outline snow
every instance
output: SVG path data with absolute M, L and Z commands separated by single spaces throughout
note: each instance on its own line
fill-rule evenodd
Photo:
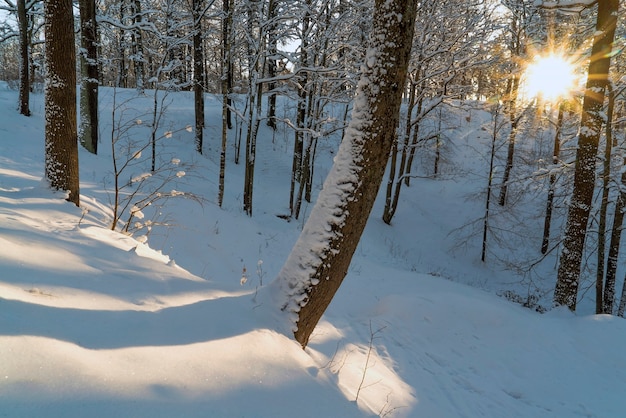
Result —
M 469 189 L 478 190 L 485 185 L 474 174 L 439 180 L 417 179 L 405 190 L 392 227 L 382 224 L 380 198 L 343 285 L 304 351 L 288 332 L 282 333 L 283 314 L 260 292 L 277 276 L 302 228 L 302 220 L 287 222 L 275 215 L 286 213 L 292 135 L 278 131 L 275 136 L 262 123 L 258 151 L 254 218 L 247 217 L 240 208 L 244 166 L 232 164 L 232 147 L 227 165 L 225 201 L 222 210 L 216 204 L 220 143 L 207 141 L 204 156 L 194 154 L 194 137 L 183 128 L 193 122 L 193 100 L 190 92 L 173 93 L 163 127 L 175 133 L 160 144 L 166 162 L 173 162 L 170 150 L 187 173 L 165 189 L 184 196 L 191 192 L 203 198 L 202 205 L 185 197 L 169 199 L 163 207 L 143 207 L 144 222 L 165 216 L 170 226 L 154 226 L 148 235 L 134 237 L 110 230 L 111 162 L 108 145 L 113 90 L 101 90 L 102 154 L 95 157 L 81 150 L 81 209 L 48 189 L 43 179 L 43 95 L 33 94 L 30 119 L 16 114 L 17 93 L 0 86 L 0 416 L 15 417 L 294 417 L 619 417 L 626 408 L 626 356 L 626 322 L 618 317 L 592 315 L 588 298 L 581 301 L 578 315 L 559 308 L 542 315 L 495 295 L 496 291 L 521 279 L 512 273 L 476 262 L 479 243 L 469 240 L 464 251 L 450 251 L 458 238 L 450 232 L 467 222 L 482 201 L 461 200 Z M 490 116 L 473 110 L 471 125 L 464 126 L 455 140 L 459 150 L 449 165 L 459 170 L 482 159 L 469 151 L 481 145 L 481 126 Z M 339 139 L 320 141 L 315 189 L 327 174 Z M 221 125 L 221 98 L 207 95 L 207 132 Z M 138 113 L 153 106 L 149 97 L 132 101 Z M 133 132 L 137 141 L 149 140 L 149 128 Z M 130 89 L 116 92 L 128 98 L 137 94 Z

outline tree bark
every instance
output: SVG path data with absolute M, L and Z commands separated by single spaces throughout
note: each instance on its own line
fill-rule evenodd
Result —
M 617 20 L 619 5 L 619 0 L 605 0 L 599 2 L 595 36 L 593 43 L 583 106 L 578 148 L 575 166 L 573 194 L 568 212 L 566 227 L 554 295 L 554 304 L 568 306 L 573 312 L 576 308 L 580 271 L 587 228 L 594 190 L 596 177 L 595 173 L 598 145 L 603 122 L 603 107 Z
M 17 9 L 19 32 L 20 60 L 19 65 L 20 82 L 19 85 L 19 109 L 21 115 L 30 116 L 29 101 L 30 85 L 29 66 L 30 60 L 29 47 L 30 43 L 29 39 L 28 22 L 25 0 L 17 0 Z
M 226 158 L 228 131 L 231 127 L 230 120 L 230 98 L 229 100 L 230 89 L 229 80 L 231 71 L 230 66 L 231 55 L 230 38 L 231 17 L 230 4 L 231 0 L 223 0 L 222 35 L 221 89 L 222 97 L 222 123 L 219 180 L 218 193 L 218 205 L 222 207 L 225 188 L 225 178 Z
M 615 295 L 616 274 L 620 245 L 621 232 L 624 214 L 624 194 L 620 187 L 615 206 L 613 223 L 609 246 L 606 271 L 606 276 L 604 269 L 604 236 L 609 195 L 611 150 L 613 145 L 613 116 L 615 109 L 615 91 L 609 83 L 609 101 L 607 111 L 606 134 L 606 148 L 604 166 L 604 184 L 601 217 L 599 225 L 599 237 L 598 256 L 598 262 L 596 292 L 596 313 L 613 314 Z M 621 178 L 622 188 L 626 181 L 626 172 L 623 172 Z
M 273 79 L 277 74 L 277 59 L 276 55 L 278 50 L 277 43 L 278 45 L 277 24 L 277 18 L 278 4 L 277 0 L 269 0 L 268 7 L 268 19 L 269 23 L 268 34 L 268 55 L 267 64 L 268 76 L 271 81 L 267 84 L 268 92 L 267 125 L 276 131 L 276 105 L 277 95 L 275 91 L 276 83 Z
M 80 56 L 81 72 L 80 107 L 80 128 L 79 137 L 82 146 L 93 154 L 97 154 L 98 142 L 98 103 L 99 81 L 98 58 L 97 47 L 98 43 L 97 34 L 96 11 L 95 0 L 80 0 L 79 4 L 80 14 L 81 38 L 81 52 Z
M 45 175 L 52 188 L 69 192 L 67 200 L 79 206 L 78 140 L 76 114 L 76 63 L 74 29 L 74 20 L 71 0 L 46 0 L 44 4 L 45 24 L 45 55 L 47 72 L 45 94 Z
M 613 143 L 611 126 L 612 122 L 612 115 L 614 108 L 614 103 L 613 90 L 610 83 L 607 83 L 609 100 L 607 112 L 605 146 L 603 164 L 602 177 L 602 197 L 601 201 L 598 225 L 597 252 L 596 287 L 596 314 L 607 313 L 611 312 L 604 312 L 605 303 L 603 302 L 604 292 L 604 280 L 605 268 L 607 215 L 611 182 L 610 176 L 611 172 L 611 160 Z M 611 294 L 611 301 L 609 305 L 612 312 L 613 301 L 613 294 Z M 613 279 L 612 285 L 614 294 L 614 287 L 615 283 Z M 608 282 L 606 286 L 611 286 Z
M 307 7 L 301 23 L 300 52 L 297 75 L 295 81 L 298 97 L 296 115 L 296 128 L 294 132 L 294 147 L 292 163 L 292 171 L 290 189 L 290 199 L 289 204 L 291 217 L 298 218 L 299 214 L 299 206 L 297 200 L 296 187 L 296 183 L 302 184 L 304 159 L 304 147 L 305 135 L 304 130 L 306 121 L 309 75 L 307 70 L 300 70 L 309 67 L 309 41 L 308 36 L 310 29 L 311 16 L 309 7 Z M 310 0 L 309 0 L 306 6 L 310 6 Z
M 405 171 L 408 154 L 409 144 L 413 125 L 412 120 L 413 110 L 416 105 L 416 84 L 411 79 L 409 82 L 409 100 L 407 106 L 407 111 L 400 163 L 398 170 L 397 181 L 396 178 L 396 169 L 399 150 L 398 143 L 399 139 L 396 139 L 392 148 L 389 175 L 387 184 L 385 204 L 382 219 L 389 226 L 396 211 Z M 418 107 L 418 114 L 420 113 L 422 101 L 420 99 Z M 415 126 L 415 131 L 419 130 L 419 122 Z M 394 181 L 395 183 L 395 193 L 394 190 Z
M 282 309 L 290 315 L 296 340 L 305 348 L 313 330 L 334 296 L 345 276 L 369 216 L 382 180 L 399 118 L 399 111 L 406 75 L 414 28 L 417 0 L 375 0 L 373 25 L 360 81 L 358 86 L 350 124 L 320 195 L 298 240 L 275 282 L 278 294 L 282 301 Z
M 544 219 L 544 229 L 542 241 L 541 252 L 542 254 L 546 254 L 548 249 L 550 236 L 551 222 L 553 209 L 553 205 L 555 193 L 555 186 L 557 178 L 556 174 L 551 172 L 549 176 L 549 186 L 546 207 L 546 213 Z M 560 138 L 564 115 L 564 111 L 565 103 L 560 103 L 555 130 L 555 134 L 553 148 L 553 154 L 552 159 L 553 169 L 555 169 L 559 161 L 560 149 Z
M 145 84 L 145 76 L 144 53 L 142 29 L 143 14 L 140 0 L 135 0 L 134 2 L 133 19 L 135 27 L 133 31 L 134 45 L 134 60 L 135 80 L 137 91 L 144 94 Z
M 202 26 L 201 22 L 202 14 L 203 0 L 193 0 L 193 15 L 194 23 L 193 46 L 193 57 L 194 97 L 195 123 L 195 139 L 196 151 L 201 154 L 203 153 L 203 138 L 205 110 L 204 107 L 204 63 L 202 39 Z

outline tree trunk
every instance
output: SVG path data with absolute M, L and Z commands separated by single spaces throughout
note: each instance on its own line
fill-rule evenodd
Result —
M 511 171 L 513 167 L 514 156 L 517 128 L 521 115 L 516 117 L 516 104 L 518 91 L 519 79 L 518 75 L 514 75 L 510 85 L 509 110 L 509 117 L 511 126 L 509 135 L 507 153 L 507 158 L 501 186 L 499 200 L 498 202 L 500 206 L 504 206 L 506 202 L 506 198 Z
M 45 54 L 47 73 L 46 77 L 45 102 L 45 175 L 52 188 L 69 192 L 67 200 L 79 207 L 79 183 L 76 109 L 76 65 L 74 30 L 74 21 L 71 0 L 46 0 L 44 4 L 45 26 Z
M 193 0 L 193 13 L 194 25 L 193 40 L 193 59 L 194 95 L 195 123 L 195 139 L 196 151 L 201 154 L 203 153 L 204 108 L 204 69 L 202 37 L 202 26 L 201 22 L 202 16 L 203 0 Z
M 553 205 L 555 190 L 555 186 L 557 178 L 555 173 L 551 172 L 549 176 L 549 187 L 546 208 L 546 212 L 544 220 L 544 229 L 541 250 L 541 254 L 546 254 L 548 249 L 549 243 Z M 555 131 L 552 162 L 553 166 L 552 170 L 554 170 L 559 161 L 560 147 L 560 135 L 563 123 L 564 113 L 564 103 L 560 103 Z
M 248 55 L 248 68 L 250 72 L 248 86 L 248 101 L 249 107 L 248 112 L 245 163 L 243 203 L 243 210 L 252 217 L 253 202 L 254 180 L 256 161 L 256 146 L 258 129 L 260 121 L 261 114 L 263 86 L 259 79 L 263 77 L 264 63 L 264 43 L 259 20 L 262 16 L 261 9 L 262 5 L 258 0 L 249 2 L 247 13 L 248 39 L 247 49 Z
M 584 100 L 574 178 L 573 193 L 569 210 L 554 295 L 554 305 L 567 305 L 573 312 L 576 308 L 580 270 L 589 216 L 594 192 L 596 161 L 599 140 L 603 122 L 603 105 L 610 66 L 610 60 L 617 21 L 619 0 L 607 0 L 598 2 L 598 11 L 595 36 L 593 43 Z
M 19 110 L 21 115 L 30 116 L 29 101 L 30 86 L 29 67 L 30 60 L 29 47 L 30 43 L 29 41 L 28 18 L 26 8 L 25 0 L 17 0 L 17 9 L 19 29 L 19 39 L 20 53 L 19 72 L 20 76 L 19 91 Z
M 294 150 L 292 162 L 292 171 L 290 189 L 290 200 L 289 204 L 291 216 L 297 219 L 299 215 L 299 205 L 297 201 L 296 188 L 296 183 L 301 183 L 303 178 L 304 138 L 305 134 L 303 130 L 305 129 L 307 111 L 308 85 L 309 81 L 308 70 L 302 70 L 298 68 L 298 74 L 295 78 L 298 97 L 296 115 L 296 128 L 294 134 Z M 308 39 L 308 35 L 310 23 L 310 12 L 308 7 L 303 17 L 301 26 L 299 67 L 309 68 L 309 57 L 308 52 L 309 46 Z
M 267 125 L 275 130 L 277 125 L 276 122 L 276 105 L 277 95 L 275 91 L 276 86 L 276 82 L 272 80 L 277 74 L 277 62 L 276 55 L 278 50 L 277 46 L 278 40 L 276 18 L 277 20 L 278 0 L 269 0 L 268 9 L 268 19 L 269 23 L 268 34 L 268 57 L 267 64 L 268 76 L 271 81 L 268 84 L 268 92 Z
M 81 72 L 80 107 L 80 126 L 79 137 L 82 146 L 93 154 L 97 154 L 98 140 L 98 101 L 99 81 L 98 58 L 97 47 L 98 43 L 97 34 L 96 11 L 95 0 L 80 0 L 79 4 L 80 14 L 81 36 L 81 52 L 80 56 Z
M 231 0 L 223 0 L 222 35 L 221 91 L 222 95 L 222 122 L 219 181 L 218 192 L 218 205 L 222 207 L 225 188 L 225 173 L 228 129 L 231 128 L 230 121 L 230 104 L 229 93 L 230 95 L 229 74 L 231 73 L 230 66 L 231 55 L 230 52 L 230 26 L 231 19 L 230 4 Z
M 422 110 L 424 99 L 424 93 L 426 90 L 426 80 L 422 71 L 416 71 L 416 78 L 421 77 L 423 79 L 420 84 L 419 90 L 418 108 L 416 113 L 416 117 L 415 126 L 410 146 L 408 150 L 408 155 L 406 163 L 406 169 L 403 175 L 405 185 L 409 188 L 410 183 L 412 167 L 419 139 L 419 126 L 420 120 L 425 114 Z
M 293 323 L 295 339 L 305 348 L 313 330 L 334 296 L 344 278 L 369 216 L 382 180 L 398 122 L 401 99 L 405 81 L 414 28 L 417 0 L 375 0 L 373 25 L 362 75 L 357 90 L 351 122 L 320 195 L 298 240 L 275 282 L 282 302 L 282 309 L 288 312 Z
M 116 83 L 116 87 L 125 88 L 127 85 L 127 73 L 126 50 L 126 42 L 125 38 L 126 34 L 126 30 L 122 27 L 119 28 L 118 51 L 118 71 Z M 121 0 L 119 4 L 119 20 L 123 27 L 126 18 L 127 9 L 126 2 L 127 0 Z
M 495 169 L 494 163 L 496 151 L 496 144 L 500 127 L 498 120 L 500 109 L 498 104 L 495 104 L 493 110 L 494 126 L 493 126 L 489 168 L 488 181 L 486 193 L 485 210 L 483 221 L 483 229 L 481 251 L 481 261 L 486 262 L 487 245 L 489 226 L 489 220 L 491 204 L 491 192 L 493 181 L 493 176 Z
M 410 86 L 409 101 L 407 107 L 406 123 L 405 127 L 400 164 L 398 171 L 397 180 L 395 180 L 398 154 L 398 139 L 394 140 L 394 144 L 392 148 L 389 175 L 386 192 L 385 205 L 382 218 L 385 223 L 390 225 L 396 210 L 403 181 L 408 155 L 409 143 L 413 124 L 412 121 L 413 110 L 416 104 L 416 85 L 411 79 L 409 82 Z M 419 123 L 416 123 L 414 130 L 419 130 Z M 421 99 L 418 108 L 418 115 L 421 110 Z M 395 193 L 394 190 L 394 181 L 395 183 Z
M 134 22 L 135 28 L 133 32 L 134 39 L 135 55 L 134 61 L 135 69 L 135 78 L 137 91 L 143 94 L 145 87 L 145 76 L 144 53 L 142 30 L 141 26 L 142 26 L 143 15 L 140 0 L 134 0 Z
M 610 178 L 610 165 L 611 151 L 613 144 L 613 116 L 615 108 L 615 93 L 610 83 L 609 86 L 609 101 L 607 111 L 606 134 L 606 148 L 604 166 L 604 184 L 600 226 L 599 242 L 598 251 L 598 263 L 596 292 L 596 313 L 601 313 L 612 314 L 614 305 L 615 295 L 615 282 L 618 257 L 620 245 L 621 231 L 624 214 L 624 199 L 625 197 L 620 188 L 615 206 L 614 222 L 610 239 L 606 273 L 606 277 L 604 270 L 604 234 L 606 226 L 606 217 L 608 203 Z M 626 172 L 623 172 L 621 180 L 622 188 L 626 180 Z
M 610 293 L 611 301 L 607 304 L 611 311 L 609 312 L 604 312 L 604 307 L 607 306 L 603 301 L 604 288 L 606 233 L 606 223 L 609 200 L 610 185 L 611 163 L 612 147 L 613 143 L 611 126 L 614 107 L 614 101 L 613 90 L 610 83 L 607 83 L 609 100 L 607 114 L 605 148 L 603 163 L 602 180 L 602 196 L 599 216 L 598 229 L 598 233 L 596 283 L 596 314 L 607 313 L 612 313 L 615 281 L 611 284 L 614 290 Z

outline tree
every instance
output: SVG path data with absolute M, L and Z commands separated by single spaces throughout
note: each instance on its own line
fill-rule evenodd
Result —
M 458 98 L 467 93 L 467 87 L 453 88 L 453 82 L 460 79 L 473 68 L 485 65 L 486 60 L 484 55 L 476 54 L 477 47 L 486 45 L 486 39 L 493 30 L 491 14 L 491 9 L 479 0 L 449 2 L 450 8 L 441 8 L 440 3 L 435 0 L 421 1 L 417 13 L 415 33 L 408 78 L 408 102 L 401 123 L 401 129 L 392 150 L 383 217 L 385 223 L 390 224 L 396 211 L 403 183 L 409 187 L 412 174 L 413 160 L 420 145 L 435 139 L 435 176 L 438 172 L 441 144 L 441 117 L 439 117 L 435 130 L 429 129 L 426 119 L 437 109 L 440 115 L 445 99 Z
M 268 33 L 268 42 L 267 47 L 268 51 L 267 66 L 268 76 L 271 80 L 268 84 L 268 88 L 269 92 L 268 96 L 267 119 L 267 125 L 276 130 L 276 101 L 277 95 L 274 90 L 276 87 L 276 83 L 273 79 L 277 74 L 277 66 L 278 41 L 277 26 L 278 0 L 268 0 L 268 17 L 269 27 L 267 31 Z
M 596 173 L 596 160 L 599 141 L 604 120 L 603 106 L 608 77 L 619 8 L 619 0 L 607 0 L 598 2 L 596 30 L 593 42 L 583 105 L 581 124 L 575 166 L 573 192 L 569 209 L 554 295 L 554 305 L 565 305 L 574 311 L 576 307 L 580 270 L 589 216 L 595 187 Z
M 19 31 L 20 57 L 20 62 L 19 67 L 20 73 L 19 96 L 19 109 L 21 115 L 30 116 L 29 101 L 30 84 L 29 69 L 30 58 L 29 49 L 30 42 L 28 36 L 28 18 L 25 0 L 17 0 L 17 10 Z
M 334 296 L 346 274 L 353 255 L 364 229 L 382 180 L 395 134 L 412 41 L 417 4 L 418 0 L 375 0 L 373 26 L 352 113 L 352 118 L 325 184 L 296 244 L 274 283 L 279 296 L 282 300 L 282 309 L 292 316 L 295 339 L 305 348 L 313 330 Z
M 263 17 L 263 1 L 255 0 L 248 3 L 245 10 L 248 30 L 247 35 L 248 76 L 247 123 L 245 158 L 245 166 L 243 200 L 243 210 L 252 217 L 255 167 L 256 163 L 256 153 L 257 135 L 261 118 L 263 84 L 260 80 L 263 74 L 265 65 L 265 31 L 266 27 L 262 27 L 260 22 Z
M 520 75 L 517 63 L 526 53 L 529 34 L 527 33 L 531 28 L 537 15 L 537 10 L 534 5 L 530 5 L 522 0 L 507 0 L 503 3 L 509 10 L 511 14 L 509 49 L 512 56 L 510 70 L 511 75 L 507 82 L 505 98 L 508 106 L 507 111 L 509 116 L 510 126 L 506 162 L 503 175 L 498 202 L 500 206 L 504 206 L 506 202 L 508 188 L 511 172 L 513 168 L 516 137 L 519 125 L 524 114 L 524 109 L 519 109 L 518 98 L 520 79 Z
M 196 151 L 202 155 L 203 150 L 204 112 L 204 62 L 202 42 L 202 34 L 203 0 L 193 0 L 193 68 L 193 82 L 194 98 L 195 120 L 195 139 Z
M 231 0 L 223 0 L 222 35 L 221 64 L 221 79 L 222 109 L 222 123 L 221 140 L 220 163 L 218 194 L 218 205 L 222 208 L 225 185 L 225 177 L 226 157 L 228 134 L 228 129 L 231 128 L 230 98 L 230 91 L 232 79 L 232 74 L 230 62 L 231 60 L 231 29 L 232 25 L 231 4 Z
M 77 126 L 76 115 L 76 62 L 72 0 L 46 0 L 44 4 L 45 26 L 45 48 L 47 72 L 45 94 L 45 175 L 52 188 L 69 192 L 67 200 L 79 207 L 79 184 Z
M 96 17 L 96 7 L 95 0 L 79 0 L 81 35 L 81 51 L 80 55 L 81 73 L 80 106 L 80 129 L 79 134 L 81 145 L 91 153 L 97 154 L 98 140 L 98 95 L 99 89 L 98 50 L 98 41 Z
M 596 291 L 596 313 L 613 314 L 615 295 L 616 276 L 625 208 L 626 204 L 626 194 L 623 188 L 626 183 L 626 172 L 622 172 L 620 184 L 615 204 L 613 223 L 611 231 L 606 270 L 606 275 L 604 275 L 604 228 L 606 228 L 606 215 L 608 203 L 608 190 L 610 163 L 610 152 L 612 148 L 613 136 L 613 120 L 615 108 L 615 90 L 609 83 L 609 100 L 607 112 L 606 137 L 606 148 L 604 165 L 604 181 L 601 218 L 599 225 L 597 282 Z M 626 158 L 622 157 L 622 166 L 626 166 Z

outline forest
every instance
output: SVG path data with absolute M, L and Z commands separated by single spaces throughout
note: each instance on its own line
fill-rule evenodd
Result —
M 204 285 L 193 284 L 194 296 L 177 306 L 184 284 L 163 303 L 170 307 L 191 306 L 245 290 L 262 318 L 313 356 L 327 361 L 327 371 L 363 413 L 384 416 L 414 416 L 419 407 L 405 408 L 403 402 L 419 404 L 399 382 L 385 387 L 385 395 L 360 395 L 372 373 L 387 373 L 387 344 L 405 336 L 387 331 L 388 323 L 362 319 L 352 349 L 326 346 L 319 333 L 342 333 L 324 318 L 343 318 L 332 306 L 343 301 L 350 316 L 367 302 L 374 313 L 387 310 L 348 280 L 359 275 L 367 257 L 401 265 L 404 271 L 476 286 L 540 317 L 572 313 L 610 320 L 622 333 L 626 304 L 626 257 L 621 247 L 626 197 L 626 3 L 622 0 L 452 0 L 447 2 L 386 0 L 1 0 L 0 11 L 0 95 L 9 93 L 20 124 L 4 130 L 11 135 L 41 123 L 40 171 L 47 187 L 72 204 L 79 217 L 77 230 L 89 236 L 93 224 L 136 243 L 133 252 L 150 251 L 145 257 L 180 266 L 195 277 L 237 275 L 236 287 L 222 287 L 223 295 L 206 298 Z M 115 335 L 112 347 L 80 334 L 64 334 L 62 339 L 90 350 L 132 345 L 131 329 Z M 346 393 L 338 353 L 348 359 L 353 351 L 364 354 Z M 25 289 L 29 295 L 55 295 L 55 275 L 48 284 Z M 12 279 L 0 284 L 0 301 L 24 299 L 13 295 Z M 219 227 L 220 219 L 240 237 L 258 234 L 245 245 Z M 204 341 L 183 329 L 173 333 L 186 344 Z M 450 358 L 433 360 L 454 381 Z M 170 329 L 180 326 L 178 317 L 163 315 Z M 243 248 L 220 260 L 221 247 Z M 150 346 L 151 335 L 140 333 L 138 346 Z M 442 416 L 462 416 L 462 405 Z M 360 297 L 346 301 L 345 286 Z M 145 309 L 161 311 L 144 296 Z M 4 151 L 5 162 L 15 164 L 14 155 Z M 391 310 L 389 325 L 403 315 Z M 207 305 L 201 312 L 215 314 L 218 308 Z M 193 229 L 212 237 L 208 244 Z M 502 389 L 517 401 L 524 396 Z M 272 410 L 258 416 L 284 416 Z M 93 320 L 108 327 L 108 317 Z M 621 406 L 614 400 L 604 412 Z M 12 324 L 10 334 L 18 334 L 19 326 Z M 211 240 L 230 235 L 219 245 Z M 13 401 L 4 404 L 24 412 Z M 244 407 L 241 414 L 257 415 Z M 131 324 L 149 320 L 134 317 Z M 441 390 L 455 390 L 446 382 Z

